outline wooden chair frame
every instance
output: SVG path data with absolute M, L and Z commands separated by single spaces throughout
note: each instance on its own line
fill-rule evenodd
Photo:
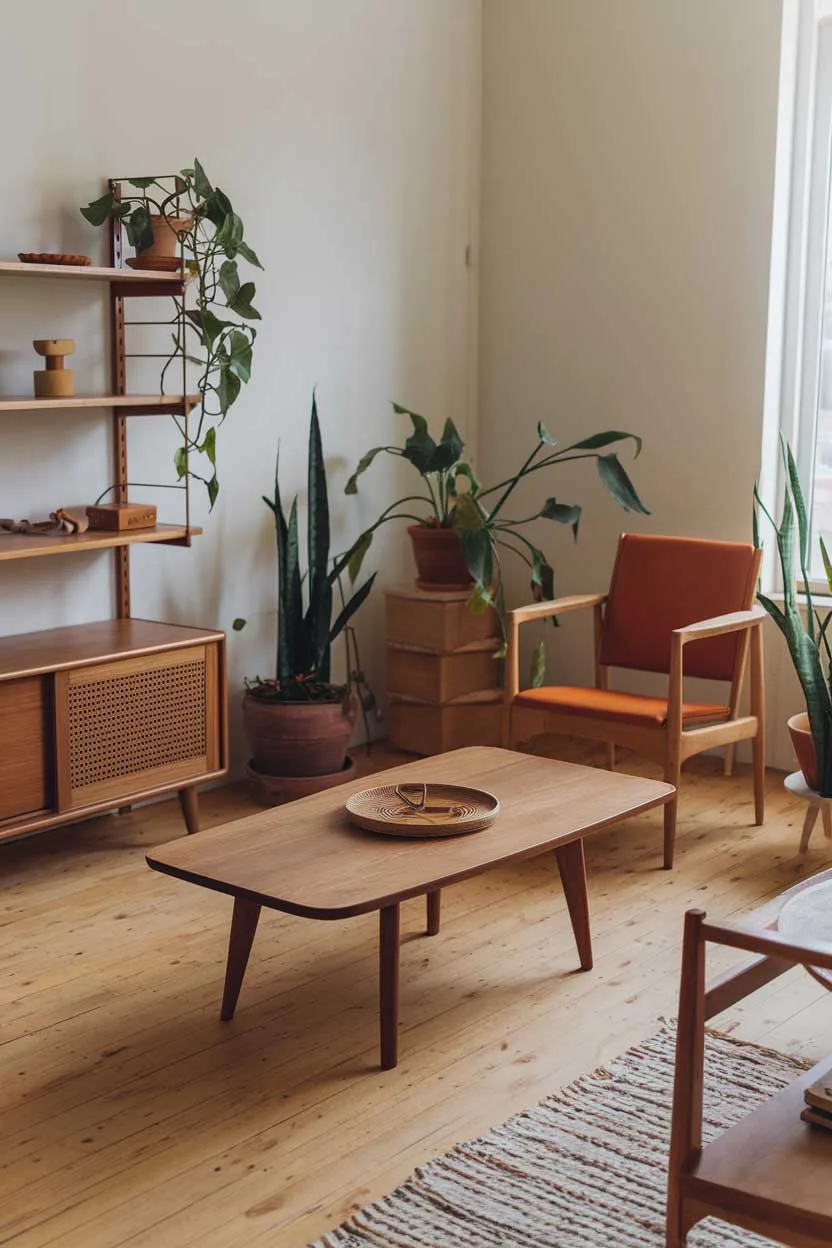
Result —
M 676 630 L 672 633 L 667 723 L 653 727 L 586 715 L 576 711 L 563 712 L 513 705 L 519 692 L 519 631 L 522 624 L 592 607 L 594 618 L 595 688 L 608 689 L 610 668 L 601 663 L 606 595 L 572 595 L 508 611 L 506 670 L 504 693 L 503 744 L 509 749 L 535 735 L 560 734 L 608 743 L 610 767 L 614 767 L 614 745 L 630 748 L 664 766 L 664 780 L 678 788 L 682 763 L 692 755 L 720 746 L 726 746 L 725 775 L 732 774 L 735 743 L 744 740 L 752 740 L 755 818 L 756 825 L 763 824 L 765 795 L 765 750 L 762 622 L 766 617 L 762 606 L 749 604 L 747 609 L 700 621 Z M 737 632 L 743 634 L 737 653 L 728 702 L 728 718 L 686 729 L 683 725 L 684 648 L 687 643 Z M 673 865 L 678 796 L 664 806 L 664 867 L 668 869 Z M 751 660 L 750 713 L 740 717 L 738 709 L 749 652 Z M 761 552 L 756 550 L 749 584 L 756 584 Z
M 807 941 L 798 944 L 775 932 L 707 924 L 704 912 L 690 909 L 685 915 L 668 1180 L 666 1248 L 684 1248 L 691 1227 L 710 1215 L 795 1248 L 827 1248 L 832 1239 L 832 1133 L 807 1127 L 800 1120 L 804 1088 L 829 1070 L 828 1058 L 709 1145 L 702 1145 L 705 1022 L 797 965 L 832 970 L 832 947 Z M 725 974 L 706 989 L 706 946 L 708 942 L 757 954 L 753 960 Z

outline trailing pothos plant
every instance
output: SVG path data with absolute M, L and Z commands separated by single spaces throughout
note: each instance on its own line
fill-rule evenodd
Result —
M 119 195 L 114 181 L 103 196 L 81 209 L 82 215 L 96 227 L 114 219 L 123 224 L 127 237 L 139 254 L 154 243 L 152 216 L 164 217 L 179 235 L 184 269 L 193 279 L 181 300 L 176 298 L 176 314 L 171 320 L 173 348 L 161 374 L 160 387 L 172 362 L 184 358 L 199 369 L 197 385 L 201 400 L 195 430 L 178 416 L 174 417 L 184 441 L 173 458 L 179 481 L 187 474 L 205 484 L 212 508 L 219 492 L 216 457 L 216 432 L 251 375 L 253 346 L 258 332 L 251 323 L 261 318 L 254 304 L 255 283 L 241 280 L 238 265 L 240 259 L 262 270 L 259 258 L 245 240 L 243 223 L 226 194 L 210 182 L 199 160 L 176 174 L 121 179 Z M 193 460 L 202 455 L 208 471 L 197 472 Z
M 245 680 L 249 695 L 268 702 L 348 702 L 353 690 L 358 696 L 369 740 L 368 715 L 377 705 L 362 670 L 352 619 L 369 595 L 376 577 L 374 572 L 348 600 L 342 590 L 342 577 L 348 565 L 348 556 L 330 557 L 330 520 L 327 483 L 316 400 L 313 394 L 309 436 L 307 479 L 307 568 L 302 572 L 297 497 L 293 499 L 287 516 L 282 500 L 279 481 L 279 451 L 276 462 L 274 499 L 263 497 L 274 518 L 277 552 L 277 630 L 276 677 Z M 331 648 L 342 633 L 345 641 L 347 667 L 345 683 L 331 682 Z M 236 632 L 245 626 L 245 619 L 234 620 L 233 627 Z
M 753 532 L 755 546 L 760 547 L 759 518 L 761 514 L 774 530 L 782 583 L 782 605 L 759 591 L 756 597 L 783 634 L 805 698 L 816 758 L 819 792 L 822 797 L 832 797 L 832 693 L 830 689 L 832 662 L 829 634 L 832 612 L 828 610 L 822 615 L 815 605 L 810 582 L 810 523 L 793 454 L 788 444 L 781 437 L 781 452 L 784 481 L 782 510 L 779 525 L 763 503 L 755 485 L 754 494 Z M 832 595 L 832 564 L 824 539 L 819 537 L 820 550 L 829 591 Z M 798 598 L 798 570 L 804 601 Z
M 422 492 L 404 496 L 382 512 L 379 518 L 358 538 L 348 555 L 350 575 L 356 577 L 379 526 L 400 518 L 429 527 L 453 528 L 459 535 L 473 584 L 469 605 L 476 614 L 496 607 L 502 623 L 505 611 L 501 556 L 504 551 L 521 559 L 529 569 L 532 596 L 537 602 L 554 598 L 554 571 L 544 553 L 523 531 L 540 519 L 570 526 L 577 539 L 582 507 L 548 495 L 533 513 L 516 519 L 504 510 L 517 486 L 527 478 L 577 460 L 594 459 L 600 480 L 610 495 L 627 511 L 649 515 L 616 453 L 605 448 L 632 440 L 636 457 L 641 449 L 641 438 L 619 430 L 597 433 L 556 450 L 558 444 L 543 424 L 538 422 L 536 444 L 517 469 L 495 484 L 481 485 L 467 458 L 462 438 L 451 419 L 446 421 L 441 436 L 435 440 L 424 417 L 394 402 L 395 413 L 409 418 L 413 431 L 402 446 L 377 446 L 363 456 L 346 485 L 346 494 L 357 494 L 358 479 L 381 453 L 407 460 L 421 477 Z M 539 685 L 544 673 L 543 642 L 535 650 L 532 681 Z

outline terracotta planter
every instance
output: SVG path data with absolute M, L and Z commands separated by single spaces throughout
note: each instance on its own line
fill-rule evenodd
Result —
M 342 702 L 271 702 L 246 694 L 243 700 L 243 725 L 251 753 L 251 765 L 257 773 L 281 777 L 321 777 L 339 773 L 343 768 L 358 709 L 357 700 L 353 698 L 346 711 Z
M 806 784 L 810 789 L 818 790 L 818 783 L 817 764 L 814 744 L 811 732 L 808 713 L 804 712 L 793 716 L 789 719 L 787 724 L 796 756 Z
M 245 770 L 250 792 L 254 800 L 265 806 L 275 806 L 354 780 L 356 773 L 355 761 L 347 754 L 343 768 L 329 775 L 300 777 L 288 777 L 265 774 L 257 771 L 250 762 Z
M 416 525 L 408 527 L 418 572 L 417 585 L 422 589 L 440 591 L 452 589 L 467 589 L 474 581 L 467 568 L 459 535 L 454 529 Z
M 192 228 L 193 222 L 191 218 L 168 218 L 158 215 L 151 215 L 149 219 L 154 235 L 154 240 L 151 246 L 137 253 L 131 265 L 132 268 L 153 270 L 162 269 L 173 269 L 178 267 L 180 240 L 180 236 Z

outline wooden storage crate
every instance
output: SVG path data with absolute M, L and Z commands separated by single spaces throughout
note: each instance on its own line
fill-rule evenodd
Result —
M 436 653 L 447 654 L 478 642 L 500 638 L 499 622 L 495 611 L 491 610 L 476 616 L 467 607 L 469 595 L 467 591 L 430 592 L 407 586 L 389 590 L 386 597 L 386 634 L 388 643 L 410 646 Z
M 496 689 L 482 692 L 439 705 L 391 694 L 389 698 L 388 711 L 389 736 L 392 743 L 401 749 L 419 754 L 430 755 L 469 746 L 500 745 L 503 708 L 501 691 Z
M 426 650 L 392 644 L 387 648 L 387 687 L 390 692 L 435 704 L 445 703 L 471 693 L 497 687 L 501 665 L 495 657 L 498 643 L 494 640 L 485 640 L 450 654 L 439 654 Z

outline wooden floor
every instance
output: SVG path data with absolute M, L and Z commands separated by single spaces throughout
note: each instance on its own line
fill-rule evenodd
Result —
M 403 906 L 401 1065 L 385 1075 L 377 1070 L 376 922 L 372 915 L 330 925 L 264 912 L 235 1021 L 221 1025 L 218 1010 L 230 910 L 229 900 L 147 870 L 145 851 L 184 832 L 175 803 L 166 803 L 0 846 L 3 942 L 0 981 L 0 1245 L 72 1248 L 269 1248 L 306 1243 L 405 1177 L 415 1165 L 538 1099 L 649 1034 L 675 1009 L 682 911 L 694 904 L 721 918 L 739 914 L 832 861 L 829 844 L 819 833 L 805 861 L 796 854 L 804 808 L 783 794 L 781 774 L 769 775 L 769 817 L 764 829 L 752 828 L 748 771 L 726 780 L 713 759 L 701 760 L 684 773 L 675 872 L 661 872 L 661 812 L 652 812 L 587 841 L 597 968 L 581 975 L 553 862 L 537 861 L 489 874 L 446 891 L 441 936 L 424 939 L 424 905 Z M 831 1048 L 829 996 L 799 969 L 722 1019 L 736 1034 L 816 1058 Z M 203 797 L 205 826 L 230 821 L 252 809 L 242 790 L 231 788 Z M 394 760 L 380 749 L 374 770 Z

